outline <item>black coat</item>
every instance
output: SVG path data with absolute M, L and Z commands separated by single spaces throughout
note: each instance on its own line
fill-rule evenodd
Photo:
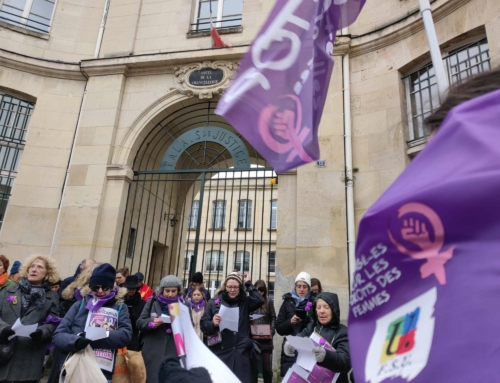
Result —
M 350 354 L 347 327 L 339 323 L 340 314 L 338 296 L 333 293 L 321 293 L 316 297 L 325 301 L 330 307 L 334 315 L 334 319 L 328 324 L 323 326 L 318 321 L 315 313 L 316 303 L 313 306 L 313 315 L 314 323 L 311 323 L 298 335 L 302 337 L 310 337 L 314 330 L 329 343 L 332 345 L 336 352 L 326 350 L 325 360 L 317 365 L 327 369 L 341 373 L 336 383 L 347 383 L 348 379 L 347 375 L 351 368 Z
M 291 323 L 291 319 L 297 312 L 291 292 L 283 295 L 283 302 L 280 308 L 276 325 L 276 330 L 278 334 L 282 336 L 293 335 L 297 335 L 305 329 L 312 319 L 312 317 L 308 317 L 304 320 L 294 325 Z M 282 346 L 281 357 L 281 368 L 280 372 L 282 377 L 284 377 L 289 369 L 296 361 L 296 357 L 289 357 L 285 355 Z M 309 299 L 304 305 L 308 302 L 315 300 L 316 295 L 312 293 Z
M 251 283 L 247 282 L 245 285 L 249 295 L 235 304 L 231 305 L 226 302 L 219 293 L 214 299 L 209 301 L 202 319 L 201 325 L 202 332 L 208 336 L 219 333 L 219 328 L 213 325 L 213 317 L 220 311 L 220 304 L 229 307 L 239 307 L 239 315 L 238 332 L 233 332 L 227 329 L 222 330 L 222 342 L 216 345 L 209 347 L 213 353 L 219 357 L 235 374 L 242 383 L 250 383 L 251 377 L 250 357 L 253 343 L 250 337 L 250 320 L 249 315 L 264 304 L 264 299 Z M 216 300 L 220 300 L 219 304 L 214 303 Z
M 81 272 L 80 265 L 79 265 L 76 270 L 74 275 L 63 280 L 57 294 L 59 298 L 59 303 L 60 317 L 63 318 L 67 313 L 75 302 L 78 301 L 74 298 L 67 300 L 62 297 L 62 292 L 72 283 L 76 280 Z
M 127 295 L 125 298 L 125 303 L 128 307 L 130 319 L 132 326 L 133 333 L 131 341 L 127 347 L 129 350 L 136 351 L 141 351 L 141 343 L 139 337 L 139 330 L 136 323 L 142 312 L 144 308 L 146 303 L 141 297 L 140 293 L 137 291 L 134 296 L 130 298 Z
M 255 314 L 261 314 L 265 316 L 253 321 L 253 324 L 269 324 L 271 329 L 271 333 L 274 338 L 276 330 L 276 314 L 274 306 L 274 301 L 268 297 L 267 304 L 267 309 L 265 312 L 263 309 L 265 305 L 255 311 Z M 269 351 L 273 351 L 273 338 L 268 340 L 257 340 L 260 346 L 261 350 Z

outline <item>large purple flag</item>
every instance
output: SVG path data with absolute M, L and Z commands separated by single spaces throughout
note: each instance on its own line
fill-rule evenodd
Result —
M 353 290 L 350 303 L 349 338 L 356 383 L 406 382 L 423 383 L 445 382 L 462 383 L 499 382 L 500 378 L 500 140 L 500 90 L 464 103 L 452 110 L 436 135 L 396 181 L 366 213 L 360 225 Z
M 242 61 L 234 81 L 219 102 L 216 113 L 226 118 L 279 173 L 319 158 L 318 129 L 326 97 L 333 66 L 332 53 L 337 30 L 350 24 L 355 20 L 366 0 L 278 0 L 265 24 Z

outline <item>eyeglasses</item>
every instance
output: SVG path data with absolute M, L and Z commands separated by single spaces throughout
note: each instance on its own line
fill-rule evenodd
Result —
M 93 285 L 95 286 L 90 286 L 90 289 L 94 292 L 98 292 L 101 288 L 103 292 L 104 292 L 108 291 L 112 289 L 112 286 L 107 286 Z
M 229 290 L 238 290 L 239 288 L 239 286 L 226 286 L 226 289 Z

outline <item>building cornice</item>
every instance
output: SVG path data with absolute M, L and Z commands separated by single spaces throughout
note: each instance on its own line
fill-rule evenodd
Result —
M 350 51 L 350 55 L 354 57 L 366 54 L 394 44 L 407 38 L 419 32 L 424 30 L 424 24 L 419 12 L 399 22 L 382 29 L 357 38 L 353 36 Z M 432 13 L 434 21 L 437 22 L 451 14 L 469 2 L 471 0 L 448 0 L 442 5 L 437 4 L 433 9 Z
M 63 79 L 84 81 L 86 80 L 83 74 L 81 73 L 79 63 L 70 63 L 54 61 L 31 57 L 5 50 L 0 49 L 0 66 L 2 66 L 38 75 Z

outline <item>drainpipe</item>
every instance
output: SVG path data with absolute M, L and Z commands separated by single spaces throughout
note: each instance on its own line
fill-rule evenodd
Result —
M 345 162 L 346 196 L 347 233 L 348 257 L 349 283 L 350 289 L 352 284 L 356 264 L 355 253 L 355 243 L 356 239 L 355 226 L 354 194 L 353 189 L 353 174 L 352 151 L 352 140 L 351 133 L 352 129 L 351 118 L 350 70 L 349 51 L 342 57 L 343 75 L 343 91 L 344 113 L 344 128 Z M 347 27 L 342 30 L 342 35 L 348 35 L 348 29 Z
M 104 10 L 100 27 L 97 41 L 94 56 L 94 58 L 98 58 L 101 46 L 106 22 L 110 3 L 110 0 L 106 0 Z

